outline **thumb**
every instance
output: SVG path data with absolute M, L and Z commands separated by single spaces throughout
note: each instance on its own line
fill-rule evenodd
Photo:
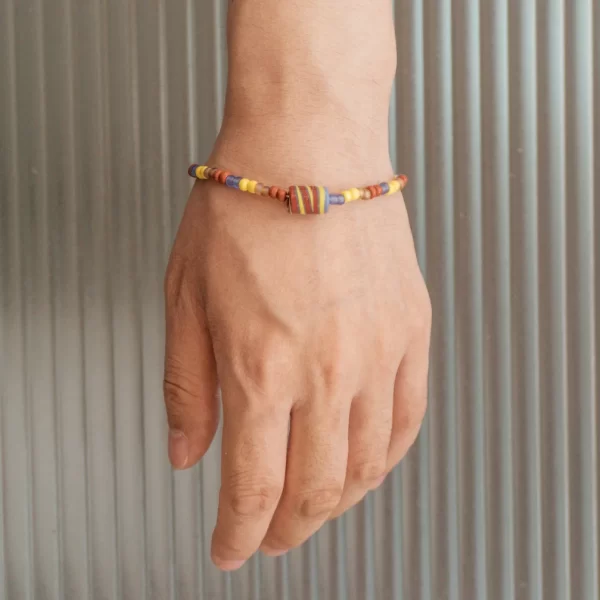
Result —
M 169 458 L 174 468 L 183 469 L 193 466 L 207 451 L 214 437 L 218 425 L 219 415 L 216 368 L 212 345 L 203 311 L 186 283 L 184 269 L 175 274 L 168 272 L 165 282 L 166 317 L 166 343 L 164 385 L 164 396 L 169 427 Z

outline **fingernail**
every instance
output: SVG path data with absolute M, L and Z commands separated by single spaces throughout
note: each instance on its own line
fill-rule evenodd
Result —
M 188 460 L 188 442 L 187 438 L 183 432 L 178 430 L 169 430 L 169 436 L 168 447 L 169 459 L 172 465 L 176 469 L 183 469 L 186 467 Z
M 221 561 L 215 558 L 214 561 L 218 568 L 224 571 L 231 571 L 236 570 L 240 568 L 245 564 L 245 560 L 235 561 Z
M 288 551 L 289 550 L 284 550 L 271 548 L 267 546 L 261 546 L 260 550 L 264 554 L 270 557 L 278 557 L 283 555 L 287 553 Z

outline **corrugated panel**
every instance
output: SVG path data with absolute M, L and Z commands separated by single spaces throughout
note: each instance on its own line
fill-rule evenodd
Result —
M 208 548 L 215 517 L 219 467 L 215 448 L 197 469 L 174 476 L 167 465 L 161 387 L 163 329 L 161 282 L 169 247 L 189 189 L 185 169 L 189 161 L 207 155 L 223 112 L 225 3 L 215 1 L 0 0 L 0 394 L 0 514 L 0 598 L 8 600 L 58 599 L 381 600 L 593 600 L 599 599 L 599 456 L 600 230 L 600 11 L 600 0 L 396 0 L 399 70 L 392 120 L 393 156 L 412 178 L 407 197 L 421 263 L 429 283 L 435 309 L 430 410 L 417 446 L 381 490 L 286 559 L 255 558 L 236 575 L 222 575 L 209 563 Z

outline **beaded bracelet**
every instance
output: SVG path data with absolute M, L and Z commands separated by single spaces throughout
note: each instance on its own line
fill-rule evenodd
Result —
M 206 180 L 211 179 L 219 183 L 241 191 L 276 199 L 287 205 L 290 213 L 295 214 L 327 214 L 330 205 L 340 205 L 359 200 L 368 200 L 379 196 L 394 194 L 401 190 L 406 186 L 408 179 L 405 175 L 399 175 L 390 181 L 366 187 L 349 189 L 337 194 L 330 194 L 326 187 L 318 186 L 291 186 L 288 190 L 275 186 L 269 186 L 254 180 L 235 176 L 225 170 L 194 164 L 188 170 L 189 175 L 199 180 Z

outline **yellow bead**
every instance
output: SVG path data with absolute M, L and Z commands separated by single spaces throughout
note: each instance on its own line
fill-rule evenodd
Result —
M 247 187 L 247 191 L 253 194 L 257 193 L 256 192 L 256 187 L 258 183 L 257 181 L 251 180 L 250 180 Z
M 248 179 L 244 178 L 240 180 L 239 187 L 240 190 L 245 192 L 248 191 L 248 186 L 250 182 Z
M 359 200 L 361 198 L 361 194 L 360 190 L 356 188 L 352 188 L 351 190 L 352 198 L 353 201 Z
M 346 203 L 351 202 L 353 199 L 352 191 L 350 190 L 346 190 L 342 192 L 342 194 L 344 197 Z
M 389 195 L 396 193 L 400 190 L 400 185 L 398 181 L 394 180 L 389 183 L 389 189 L 390 187 L 388 194 Z
M 199 179 L 207 179 L 205 175 L 205 174 L 207 167 L 205 166 L 198 166 L 196 170 L 196 177 Z

